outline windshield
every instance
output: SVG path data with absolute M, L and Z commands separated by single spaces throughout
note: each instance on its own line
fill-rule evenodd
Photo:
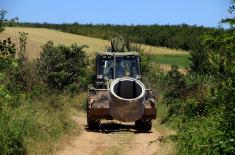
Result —
M 113 58 L 102 58 L 101 60 L 100 58 L 99 67 L 99 74 L 104 76 L 102 77 L 105 79 L 113 79 L 113 74 L 114 76 L 113 71 Z
M 115 75 L 115 78 L 127 77 L 131 77 L 136 78 L 139 73 L 139 62 L 137 57 L 132 57 L 128 56 L 126 57 L 116 57 Z

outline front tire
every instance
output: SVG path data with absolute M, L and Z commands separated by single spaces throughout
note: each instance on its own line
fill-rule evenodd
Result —
M 140 119 L 136 121 L 135 122 L 135 126 L 138 131 L 146 132 L 151 130 L 152 126 L 152 120 L 146 119 Z

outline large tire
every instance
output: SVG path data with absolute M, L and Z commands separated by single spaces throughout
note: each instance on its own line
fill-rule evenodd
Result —
M 135 122 L 135 126 L 138 131 L 146 132 L 151 130 L 152 126 L 152 120 L 146 119 L 140 119 L 136 121 Z
M 99 130 L 100 128 L 100 119 L 90 118 L 87 119 L 88 128 L 91 130 Z
M 88 129 L 93 130 L 99 130 L 100 126 L 100 121 L 101 123 L 100 119 L 94 118 L 93 119 L 90 115 L 90 110 L 88 106 L 88 101 L 87 104 L 87 121 Z

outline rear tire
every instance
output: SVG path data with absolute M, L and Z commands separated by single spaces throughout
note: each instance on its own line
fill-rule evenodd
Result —
M 100 119 L 92 118 L 87 118 L 88 129 L 89 128 L 91 130 L 99 130 L 100 126 L 100 121 L 101 123 Z
M 135 122 L 135 126 L 138 131 L 142 131 L 146 132 L 151 130 L 152 126 L 152 120 L 146 119 L 140 119 L 136 121 Z
M 87 103 L 87 121 L 88 129 L 93 130 L 99 130 L 101 121 L 99 120 L 101 119 L 93 118 L 90 116 L 90 110 L 88 105 L 88 101 Z

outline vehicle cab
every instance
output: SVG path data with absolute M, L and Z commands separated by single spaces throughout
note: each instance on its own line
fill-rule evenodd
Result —
M 106 83 L 111 80 L 118 78 L 127 77 L 131 77 L 139 80 L 141 79 L 140 70 L 140 57 L 138 52 L 99 52 L 101 53 L 97 53 L 96 58 L 96 84 L 95 84 L 97 88 L 105 88 L 107 87 Z

